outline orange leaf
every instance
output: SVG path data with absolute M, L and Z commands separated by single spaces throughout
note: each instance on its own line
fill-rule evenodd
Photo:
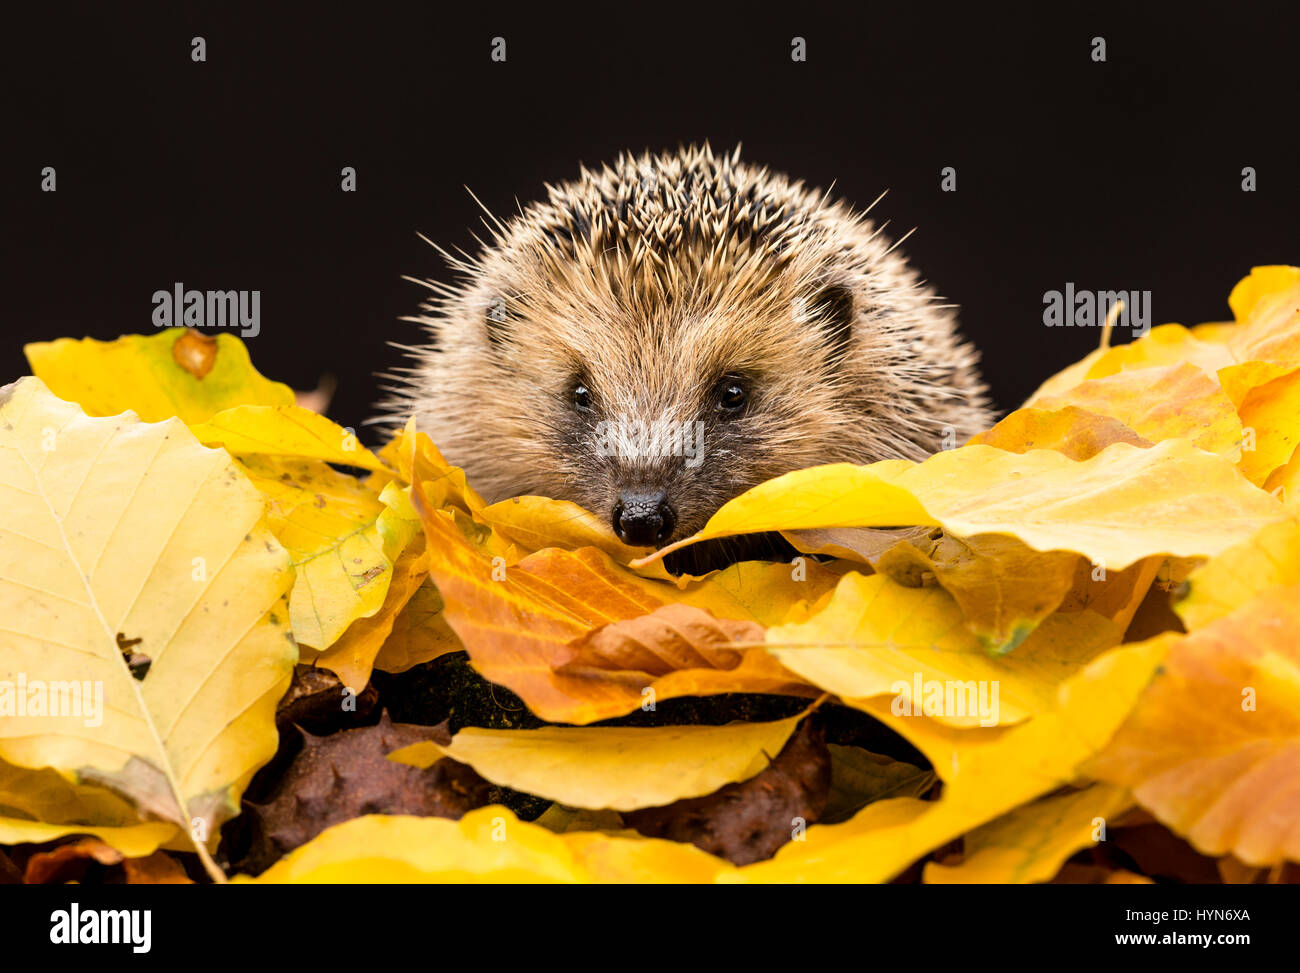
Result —
M 1248 865 L 1263 866 L 1300 858 L 1300 820 L 1294 810 L 1300 803 L 1300 643 L 1294 635 L 1300 628 L 1300 586 L 1273 588 L 1239 609 L 1172 643 L 1164 664 L 1119 732 L 1084 772 L 1130 788 L 1141 805 L 1207 855 L 1232 854 Z
M 1153 445 L 1119 420 L 1071 405 L 1053 410 L 1042 408 L 1022 408 L 1012 413 L 990 429 L 973 437 L 968 444 L 982 444 L 1017 453 L 1023 453 L 1033 449 L 1053 449 L 1077 461 L 1090 459 L 1114 442 L 1124 442 L 1144 448 Z
M 1198 447 L 1237 460 L 1240 455 L 1242 425 L 1232 401 L 1215 380 L 1193 365 L 1184 362 L 1173 365 L 1122 371 L 1109 376 L 1085 381 L 1070 390 L 1036 400 L 1034 405 L 1042 410 L 1075 406 L 1118 420 L 1145 439 L 1155 442 L 1176 437 L 1189 438 Z
M 777 664 L 760 644 L 739 653 L 714 646 L 694 654 L 681 652 L 682 627 L 696 635 L 706 630 L 760 642 L 762 624 L 782 619 L 798 603 L 818 599 L 841 574 L 812 563 L 801 566 L 804 581 L 792 583 L 790 566 L 745 564 L 699 579 L 671 582 L 642 578 L 591 546 L 572 551 L 546 547 L 511 566 L 501 557 L 492 558 L 459 527 L 452 510 L 438 510 L 424 488 L 426 475 L 437 475 L 430 451 L 416 448 L 412 465 L 416 486 L 411 495 L 425 527 L 430 555 L 430 573 L 445 601 L 444 618 L 463 643 L 475 668 L 486 678 L 515 692 L 537 716 L 549 721 L 585 724 L 634 711 L 652 693 L 654 699 L 722 692 L 814 692 Z M 673 601 L 688 604 L 634 626 L 596 630 L 647 616 Z M 718 622 L 709 615 L 750 620 L 742 629 Z M 643 651 L 632 651 L 637 639 L 649 640 Z M 673 668 L 674 648 L 684 669 Z

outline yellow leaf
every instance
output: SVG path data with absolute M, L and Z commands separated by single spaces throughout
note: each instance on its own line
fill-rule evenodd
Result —
M 915 527 L 895 529 L 849 528 L 838 527 L 803 530 L 783 531 L 783 535 L 791 544 L 804 553 L 828 555 L 832 557 L 856 561 L 875 566 L 881 556 L 902 542 L 910 542 L 918 547 L 926 546 L 942 531 L 929 527 Z
M 1091 376 L 1090 373 L 1098 361 L 1102 359 L 1109 351 L 1109 347 L 1099 347 L 1078 361 L 1045 380 L 1027 400 L 1019 411 L 1034 405 L 1039 398 L 1058 394 L 1074 387 Z
M 1273 472 L 1286 465 L 1300 443 L 1300 368 L 1291 369 L 1255 362 L 1220 372 L 1221 381 L 1237 383 L 1238 409 L 1242 425 L 1252 431 L 1252 439 L 1243 450 L 1239 465 L 1244 474 L 1254 483 L 1263 485 Z
M 394 567 L 393 578 L 382 606 L 375 614 L 353 621 L 337 641 L 314 659 L 314 663 L 336 673 L 344 685 L 359 691 L 369 683 L 376 660 L 393 630 L 396 620 L 428 577 L 429 560 L 422 537 L 418 537 L 399 557 Z M 437 643 L 438 652 L 432 658 L 460 648 L 458 642 L 442 640 Z
M 1053 708 L 1059 684 L 1103 650 L 1117 643 L 1123 631 L 1090 612 L 1051 616 L 1011 655 L 992 657 L 963 623 L 962 611 L 951 596 L 941 588 L 907 588 L 882 575 L 849 575 L 840 581 L 829 604 L 806 622 L 773 627 L 767 633 L 768 650 L 784 667 L 857 707 L 872 697 L 894 695 L 894 705 L 956 727 L 1011 725 Z
M 278 540 L 290 553 L 297 573 L 290 604 L 294 636 L 301 645 L 322 651 L 332 645 L 356 619 L 371 617 L 383 606 L 392 577 L 393 562 L 418 528 L 406 498 L 394 482 L 377 496 L 353 477 L 334 470 L 322 461 L 250 455 L 236 458 L 238 464 L 269 501 L 268 524 Z
M 221 446 L 236 455 L 296 456 L 389 473 L 389 468 L 376 456 L 358 442 L 355 433 L 314 412 L 294 405 L 280 406 L 240 405 L 220 412 L 207 421 L 193 426 L 191 431 L 204 445 Z
M 413 417 L 404 429 L 381 453 L 381 458 L 396 457 L 400 476 L 408 483 L 420 482 L 424 498 L 432 510 L 451 507 L 469 514 L 480 514 L 487 506 L 479 494 L 470 486 L 463 470 L 448 463 L 426 433 L 416 433 Z
M 1189 631 L 1196 631 L 1232 613 L 1273 588 L 1300 584 L 1300 517 L 1293 516 L 1263 529 L 1194 570 L 1186 579 L 1186 594 L 1173 606 Z
M 1078 765 L 1101 749 L 1129 712 L 1157 665 L 1172 635 L 1119 647 L 1106 652 L 1060 686 L 1057 708 L 1011 728 L 957 729 L 922 716 L 894 716 L 887 701 L 868 701 L 863 707 L 906 737 L 926 755 L 945 784 L 940 800 L 931 802 L 902 798 L 873 802 L 846 823 L 810 826 L 803 841 L 786 844 L 772 859 L 720 875 L 719 881 L 780 882 L 876 882 L 890 879 L 926 853 L 1024 803 L 1074 781 Z
M 1233 403 L 1216 381 L 1194 366 L 1184 362 L 1173 365 L 1127 370 L 1102 378 L 1086 380 L 1068 391 L 1034 400 L 1037 409 L 1055 410 L 1073 406 L 1117 420 L 1148 441 L 1155 442 L 1177 437 L 1190 439 L 1199 448 L 1225 456 L 1235 462 L 1241 457 L 1242 424 Z
M 0 817 L 0 844 L 44 843 L 72 835 L 89 834 L 99 838 L 125 856 L 142 857 L 151 854 L 177 833 L 177 826 L 169 823 L 148 823 L 118 826 L 104 826 L 93 824 L 48 824 L 22 819 Z
M 1269 866 L 1287 859 L 1300 862 L 1300 823 L 1294 811 L 1300 803 L 1300 640 L 1300 586 L 1273 588 L 1240 608 L 1171 643 L 1165 662 L 1133 712 L 1106 749 L 1087 765 L 1086 773 L 1131 789 L 1139 803 L 1204 854 L 1218 856 L 1230 853 L 1249 866 Z
M 864 467 L 840 464 L 793 472 L 755 487 L 721 507 L 700 532 L 652 555 L 656 558 L 695 541 L 739 533 L 846 526 L 940 525 L 955 535 L 1009 534 L 1040 551 L 1075 551 L 1116 571 L 1151 555 L 1211 556 L 1283 514 L 1282 504 L 1250 484 L 1228 460 L 1198 450 L 1186 440 L 1174 439 L 1143 449 L 1117 442 L 1088 460 L 1077 463 L 1050 449 L 1017 454 L 978 444 L 941 452 L 918 464 L 895 460 Z
M 1247 322 L 1254 314 L 1256 309 L 1265 299 L 1287 291 L 1300 283 L 1300 268 L 1280 265 L 1254 267 L 1250 274 L 1235 285 L 1228 298 L 1229 305 L 1237 322 Z
M 1234 289 L 1229 301 L 1240 325 L 1227 341 L 1236 361 L 1300 362 L 1300 268 L 1274 266 L 1257 268 Z
M 1283 502 L 1291 509 L 1300 505 L 1300 446 L 1298 446 L 1284 465 L 1273 471 L 1262 487 Z
M 1126 370 L 1185 364 L 1195 366 L 1207 375 L 1214 375 L 1220 369 L 1241 361 L 1224 340 L 1206 340 L 1210 335 L 1176 324 L 1166 324 L 1151 329 L 1148 334 L 1130 343 L 1113 347 L 1092 355 L 1048 381 L 1026 402 L 1025 406 L 1037 406 L 1041 398 L 1064 394 L 1084 381 L 1105 378 Z M 1228 333 L 1235 334 L 1236 328 Z
M 1068 858 L 1081 849 L 1093 846 L 1107 824 L 1132 805 L 1132 799 L 1124 789 L 1099 784 L 1027 804 L 965 835 L 963 861 L 954 865 L 926 863 L 922 880 L 935 884 L 1021 884 L 1047 881 L 1054 877 Z
M 40 380 L 29 377 L 0 392 L 0 508 L 5 541 L 0 558 L 0 613 L 11 622 L 9 641 L 0 664 L 0 759 L 22 768 L 54 768 L 68 780 L 111 788 L 143 811 L 167 821 L 215 838 L 216 826 L 235 812 L 243 786 L 276 749 L 275 706 L 288 684 L 297 653 L 288 629 L 285 597 L 293 576 L 288 557 L 263 525 L 264 502 L 224 451 L 202 448 L 178 419 L 148 425 L 128 416 L 94 420 L 50 394 Z M 82 689 L 80 707 L 64 695 L 57 716 L 18 711 L 18 680 Z M 129 667 L 127 655 L 151 662 L 146 673 Z
M 918 540 L 897 545 L 879 557 L 875 569 L 906 585 L 919 586 L 925 582 L 927 574 L 953 596 L 964 615 L 966 626 L 989 652 L 1001 653 L 1014 650 L 1043 619 L 1054 611 L 1072 586 L 1079 557 L 1071 553 L 1034 551 L 1016 538 L 999 534 L 979 535 L 964 539 L 942 533 L 936 538 L 924 542 L 924 553 Z
M 746 780 L 761 772 L 782 749 L 803 715 L 766 723 L 735 723 L 723 726 L 688 725 L 653 727 L 546 727 L 530 730 L 495 730 L 465 727 L 441 751 L 454 759 L 467 764 L 492 783 L 560 802 L 569 807 L 623 811 L 668 804 L 680 799 L 708 795 L 729 783 Z M 402 750 L 390 755 L 390 759 L 401 759 Z
M 177 825 L 165 822 L 144 822 L 136 808 L 123 798 L 103 788 L 71 782 L 51 768 L 31 769 L 16 767 L 0 760 L 0 844 L 40 843 L 75 834 L 94 834 L 124 854 L 136 857 L 150 854 L 177 834 Z
M 205 422 L 222 410 L 238 405 L 293 406 L 295 396 L 289 386 L 263 378 L 251 365 L 245 344 L 232 334 L 219 333 L 215 338 L 190 329 L 173 328 L 150 335 L 126 335 L 114 341 L 63 339 L 26 345 L 25 351 L 34 373 L 59 397 L 79 404 L 89 416 L 112 416 L 131 409 L 145 422 L 156 422 L 174 416 L 189 424 Z
M 505 807 L 491 806 L 469 812 L 459 821 L 428 817 L 369 815 L 327 829 L 310 842 L 290 853 L 254 880 L 241 875 L 234 881 L 260 884 L 373 883 L 548 883 L 709 882 L 733 866 L 692 846 L 654 839 L 614 837 L 592 832 L 555 834 L 541 826 L 520 821 Z

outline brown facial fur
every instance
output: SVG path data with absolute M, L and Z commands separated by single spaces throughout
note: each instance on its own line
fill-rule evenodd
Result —
M 757 483 L 792 470 L 835 461 L 866 463 L 887 458 L 920 459 L 944 445 L 959 444 L 991 420 L 973 349 L 956 336 L 953 316 L 869 220 L 803 185 L 740 161 L 739 152 L 715 157 L 707 145 L 660 155 L 630 156 L 557 187 L 506 225 L 494 221 L 492 239 L 475 259 L 451 260 L 464 277 L 453 286 L 428 282 L 435 295 L 415 320 L 427 328 L 430 342 L 407 349 L 414 359 L 385 404 L 389 420 L 401 423 L 410 414 L 489 501 L 528 493 L 572 500 L 608 518 L 622 489 L 664 489 L 677 516 L 672 540 L 695 532 L 722 503 Z M 690 469 L 681 456 L 639 458 L 600 455 L 596 424 L 620 418 L 704 423 L 702 463 Z M 737 379 L 748 389 L 748 405 L 734 417 L 718 408 L 719 383 Z M 590 392 L 591 411 L 575 409 L 574 386 L 581 381 Z

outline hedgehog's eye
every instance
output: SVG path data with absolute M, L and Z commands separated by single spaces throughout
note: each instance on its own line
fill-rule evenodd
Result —
M 743 411 L 748 401 L 748 393 L 745 387 L 738 379 L 726 379 L 718 386 L 717 401 L 718 410 L 728 418 L 737 416 Z
M 581 381 L 575 385 L 573 392 L 573 404 L 576 409 L 581 412 L 590 412 L 592 408 L 592 396 L 590 391 Z

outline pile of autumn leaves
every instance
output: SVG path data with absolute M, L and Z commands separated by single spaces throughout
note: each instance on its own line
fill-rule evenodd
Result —
M 1128 345 L 1102 348 L 1047 381 L 1026 406 L 967 444 L 922 461 L 802 470 L 762 485 L 722 507 L 697 538 L 780 530 L 802 551 L 834 557 L 743 564 L 699 578 L 673 579 L 655 556 L 620 545 L 601 518 L 565 502 L 527 496 L 487 506 L 426 437 L 409 429 L 376 453 L 257 373 L 238 339 L 177 330 L 105 343 L 67 339 L 28 347 L 33 374 L 0 393 L 0 613 L 6 621 L 0 680 L 102 680 L 106 705 L 100 727 L 77 716 L 0 716 L 0 845 L 92 834 L 130 860 L 166 848 L 210 852 L 253 775 L 276 751 L 275 710 L 298 660 L 327 668 L 359 692 L 376 668 L 396 673 L 462 648 L 483 677 L 515 692 L 540 719 L 568 725 L 534 730 L 463 729 L 445 746 L 424 742 L 390 756 L 422 767 L 448 754 L 491 781 L 572 809 L 561 828 L 522 821 L 498 805 L 450 819 L 370 815 L 331 828 L 276 863 L 259 881 L 506 880 L 611 881 L 883 881 L 939 848 L 925 881 L 1046 881 L 1125 812 L 1143 811 L 1237 874 L 1275 874 L 1300 851 L 1300 490 L 1300 269 L 1259 267 L 1229 297 L 1236 323 L 1161 327 Z M 695 847 L 604 826 L 603 813 L 664 805 L 754 777 L 793 735 L 799 719 L 722 726 L 588 727 L 671 698 L 739 692 L 834 699 L 890 727 L 927 757 L 942 785 L 937 799 L 881 795 L 842 823 L 810 825 L 768 860 L 738 868 Z M 999 688 L 995 721 L 912 698 L 918 687 L 955 681 Z

